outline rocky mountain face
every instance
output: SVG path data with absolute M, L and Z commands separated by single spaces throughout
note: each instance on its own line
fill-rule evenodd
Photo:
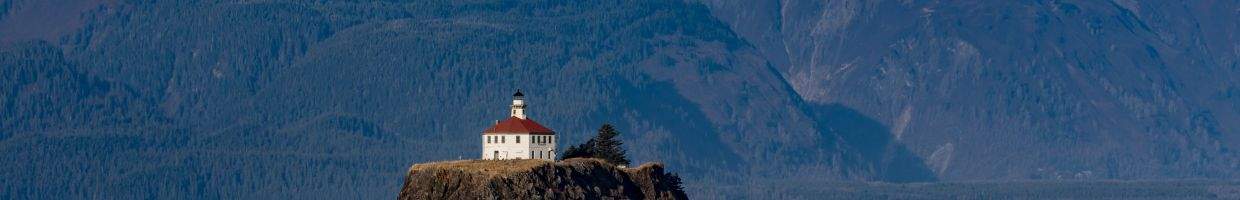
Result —
M 1236 176 L 1239 121 L 1237 22 L 1236 2 L 1171 2 L 999 1 L 951 3 L 903 1 L 416 1 L 84 1 L 73 6 L 47 6 L 45 2 L 0 0 L 0 148 L 0 169 L 0 197 L 41 199 L 100 197 L 127 198 L 389 198 L 399 190 L 406 163 L 477 158 L 481 130 L 506 116 L 509 94 L 517 89 L 526 91 L 530 117 L 558 132 L 564 145 L 585 141 L 601 123 L 616 124 L 634 162 L 659 161 L 685 178 L 685 190 L 694 197 L 719 198 L 771 194 L 745 185 L 772 181 L 855 180 L 902 182 L 944 180 L 1215 178 Z M 74 13 L 72 19 L 39 17 L 50 13 Z
M 459 161 L 419 164 L 412 166 L 397 199 L 688 199 L 680 185 L 680 178 L 666 172 L 661 164 L 647 163 L 635 168 L 618 168 L 599 159 L 569 159 L 557 162 L 534 160 L 487 160 Z
M 966 2 L 906 1 L 703 1 L 720 20 L 727 22 L 734 32 L 756 47 L 796 92 L 807 102 L 844 105 L 891 127 L 891 137 L 923 159 L 936 176 L 944 180 L 1118 178 L 1122 179 L 1235 177 L 1240 161 L 1234 151 L 1240 144 L 1240 109 L 1240 37 L 1240 5 L 1233 1 L 1154 2 L 1150 1 L 992 1 Z
M 742 194 L 749 191 L 718 189 L 741 186 L 742 180 L 795 178 L 845 180 L 934 180 L 927 169 L 900 144 L 890 143 L 884 126 L 845 107 L 806 104 L 758 51 L 731 32 L 705 6 L 680 2 L 573 2 L 551 1 L 517 2 L 360 2 L 246 1 L 121 2 L 79 12 L 84 22 L 52 42 L 4 42 L 2 66 L 6 67 L 4 106 L 4 119 L 2 160 L 20 164 L 1 167 L 13 181 L 3 183 L 4 196 L 46 198 L 104 195 L 120 198 L 166 198 L 186 195 L 207 198 L 332 197 L 345 198 L 389 196 L 399 189 L 400 163 L 476 158 L 481 129 L 506 116 L 509 94 L 518 88 L 527 91 L 530 117 L 558 131 L 564 145 L 584 141 L 600 123 L 615 123 L 635 162 L 658 161 L 683 174 L 689 193 Z M 6 2 L 6 13 L 27 13 L 23 2 Z M 66 185 L 97 185 L 54 194 L 45 192 Z M 835 113 L 813 112 L 821 107 Z

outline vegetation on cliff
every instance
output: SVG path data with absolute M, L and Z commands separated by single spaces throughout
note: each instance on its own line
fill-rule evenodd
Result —
M 394 164 L 477 157 L 478 132 L 504 113 L 508 92 L 519 87 L 535 92 L 532 117 L 562 133 L 586 133 L 609 121 L 620 131 L 633 163 L 657 160 L 677 172 L 694 198 L 723 199 L 762 195 L 817 196 L 797 193 L 834 189 L 831 185 L 797 184 L 805 189 L 767 189 L 774 183 L 851 180 L 905 182 L 948 180 L 1240 178 L 1240 92 L 1239 1 L 980 1 L 976 2 L 817 0 L 749 1 L 565 1 L 561 0 L 351 1 L 262 0 L 54 2 L 34 0 L 0 0 L 0 163 L 0 199 L 299 199 L 390 199 L 399 192 L 403 166 Z M 566 145 L 586 141 L 591 134 L 563 134 L 556 140 Z
M 575 158 L 556 162 L 541 160 L 475 160 L 417 164 L 411 166 L 398 199 L 594 199 L 609 198 L 632 199 L 687 199 L 678 176 L 665 172 L 662 164 L 648 163 L 635 168 L 618 168 L 600 159 Z
M 620 134 L 611 124 L 605 124 L 600 127 L 597 135 L 584 143 L 573 146 L 564 151 L 563 159 L 576 158 L 598 158 L 614 164 L 624 166 L 630 164 L 630 160 L 627 157 L 621 141 L 617 138 Z

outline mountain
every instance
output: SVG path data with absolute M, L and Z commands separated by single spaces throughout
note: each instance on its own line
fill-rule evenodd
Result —
M 3 53 L 6 70 L 22 72 L 6 83 L 5 102 L 24 102 L 29 96 L 67 100 L 50 107 L 33 104 L 10 104 L 6 108 L 24 115 L 6 115 L 3 161 L 32 164 L 7 166 L 6 196 L 44 198 L 98 196 L 125 198 L 160 198 L 182 196 L 213 198 L 330 197 L 348 198 L 389 196 L 399 189 L 402 164 L 477 157 L 479 132 L 494 120 L 506 117 L 507 95 L 518 88 L 527 91 L 531 117 L 558 131 L 565 144 L 584 141 L 600 123 L 615 123 L 635 162 L 659 161 L 684 175 L 690 193 L 730 194 L 721 189 L 749 179 L 933 180 L 919 160 L 884 137 L 857 137 L 832 131 L 839 124 L 812 110 L 825 106 L 849 114 L 849 108 L 806 104 L 758 52 L 713 18 L 705 6 L 680 2 L 575 2 L 553 1 L 515 2 L 410 2 L 192 1 L 188 2 L 114 2 L 80 12 L 84 22 L 73 32 L 49 43 L 11 42 Z M 43 90 L 31 86 L 49 66 L 66 82 L 93 82 Z M 842 116 L 865 125 L 862 129 L 886 136 L 884 127 L 856 113 Z M 72 120 L 27 120 L 27 116 L 83 115 L 96 112 L 114 117 L 79 117 Z M 67 185 L 94 185 L 60 193 L 47 192 Z
M 714 15 L 762 53 L 799 96 L 812 103 L 837 104 L 854 109 L 890 127 L 893 138 L 925 161 L 939 179 L 950 180 L 1232 178 L 1237 176 L 1240 159 L 1235 150 L 1240 144 L 1240 119 L 1240 41 L 1236 33 L 1240 31 L 1240 6 L 1234 1 L 1155 2 L 1122 0 L 1106 1 L 998 1 L 964 2 L 911 1 L 812 1 L 786 0 L 753 2 L 705 1 Z
M 618 168 L 601 160 L 576 158 L 555 162 L 539 160 L 478 160 L 415 164 L 411 168 L 397 199 L 486 199 L 490 198 L 507 199 L 600 199 L 604 198 L 627 199 L 688 199 L 680 185 L 679 178 L 672 174 L 665 172 L 663 166 L 657 163 L 647 163 L 635 168 Z
M 399 192 L 408 164 L 478 157 L 481 129 L 506 116 L 509 95 L 519 88 L 527 94 L 529 117 L 557 131 L 563 144 L 582 143 L 601 123 L 615 124 L 634 162 L 658 161 L 684 178 L 685 192 L 696 198 L 774 198 L 770 189 L 749 186 L 775 181 L 804 182 L 839 180 L 906 182 L 957 180 L 1229 178 L 1237 176 L 1236 135 L 1240 106 L 1237 96 L 1237 4 L 1229 2 L 1044 1 L 951 3 L 895 1 L 702 1 L 302 1 L 78 1 L 71 4 L 55 1 L 0 0 L 0 136 L 0 160 L 13 165 L 0 165 L 0 197 L 40 199 L 69 198 L 389 198 Z

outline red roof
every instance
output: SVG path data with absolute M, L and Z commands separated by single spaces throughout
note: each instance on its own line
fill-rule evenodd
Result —
M 530 119 L 523 119 L 515 117 L 511 117 L 499 122 L 493 126 L 485 130 L 482 134 L 505 133 L 524 133 L 544 135 L 554 135 L 554 132 L 550 129 L 545 127 Z

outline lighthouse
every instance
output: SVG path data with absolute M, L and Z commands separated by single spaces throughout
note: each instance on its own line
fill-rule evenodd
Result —
M 489 128 L 483 131 L 482 136 L 483 151 L 481 157 L 485 160 L 508 159 L 537 159 L 554 160 L 555 156 L 556 137 L 555 132 L 527 117 L 525 95 L 518 89 L 513 97 L 508 118 L 497 122 Z
M 519 89 L 513 96 L 511 108 L 511 117 L 515 117 L 521 119 L 527 119 L 524 111 L 525 109 L 524 94 L 521 93 Z

